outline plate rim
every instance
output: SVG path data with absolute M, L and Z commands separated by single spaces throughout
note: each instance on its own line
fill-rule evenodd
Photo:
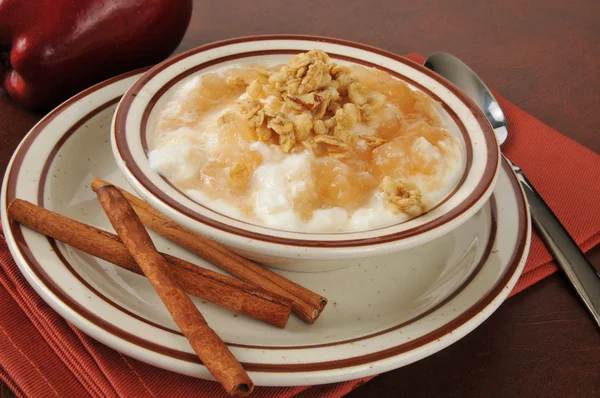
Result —
M 504 277 L 502 281 L 506 282 L 506 285 L 498 286 L 499 293 L 495 296 L 485 305 L 481 308 L 475 309 L 472 317 L 461 322 L 453 330 L 452 328 L 454 340 L 448 342 L 447 345 L 458 339 L 456 331 L 462 328 L 467 328 L 468 330 L 461 334 L 463 335 L 467 333 L 483 321 L 483 319 L 479 322 L 473 322 L 477 315 L 480 314 L 487 318 L 493 311 L 504 299 L 511 290 L 506 288 L 512 283 L 513 287 L 524 263 L 529 245 L 529 239 L 531 227 L 529 219 L 529 215 L 524 196 L 521 188 L 516 179 L 516 177 L 510 168 L 511 171 L 508 175 L 512 182 L 516 183 L 519 192 L 525 208 L 526 223 L 525 228 L 525 239 L 521 242 L 521 246 L 518 251 L 522 253 L 513 258 L 514 268 L 512 269 L 512 273 L 508 272 L 510 267 L 506 268 Z M 91 88 L 81 93 L 62 104 L 58 108 L 43 119 L 27 134 L 18 148 L 10 162 L 4 181 L 2 193 L 4 199 L 8 177 L 12 171 L 15 159 L 18 158 L 21 151 L 21 146 L 26 139 L 31 139 L 30 134 L 36 129 L 40 131 L 44 129 L 47 124 L 55 117 L 63 111 L 69 108 L 72 104 L 92 93 L 107 85 L 115 83 L 139 73 L 138 70 L 109 80 Z M 321 370 L 294 372 L 292 370 L 288 371 L 300 374 L 304 373 L 323 372 L 334 372 L 358 366 L 359 367 L 364 365 L 361 364 L 357 365 L 350 365 L 343 367 L 336 368 L 325 371 Z M 7 240 L 8 241 L 14 256 L 13 250 L 14 248 L 11 244 L 14 239 L 14 237 L 9 229 L 4 231 L 7 233 Z M 65 304 L 60 302 L 54 302 L 54 300 L 48 300 L 48 297 L 38 291 L 45 299 L 46 302 L 51 301 L 56 305 Z M 361 376 L 365 374 L 358 375 L 354 375 L 351 377 L 343 377 L 335 380 L 344 380 Z M 376 361 L 382 361 L 388 359 L 394 359 L 399 354 L 381 359 L 377 359 Z M 5 198 L 2 203 L 2 210 L 5 215 Z M 331 378 L 326 378 L 321 382 L 331 382 Z M 315 380 L 309 380 L 307 384 L 314 384 Z M 482 313 L 489 309 L 489 313 L 487 315 Z M 444 347 L 434 348 L 435 352 Z M 135 357 L 140 358 L 139 355 L 129 354 Z M 22 264 L 18 264 L 23 272 Z M 3 217 L 3 223 L 5 223 L 6 217 Z M 33 284 L 29 278 L 28 276 L 29 283 Z M 497 285 L 502 284 L 498 280 Z M 128 350 L 119 349 L 123 352 Z M 377 369 L 374 373 L 380 372 Z M 519 194 L 515 196 L 519 199 Z M 277 386 L 282 384 L 273 384 Z M 422 347 L 421 345 L 414 348 Z M 14 259 L 18 259 L 16 255 Z M 265 371 L 268 373 L 276 373 Z M 24 274 L 28 277 L 27 273 Z M 54 308 L 54 305 L 50 305 Z M 473 326 L 469 328 L 469 325 Z M 61 315 L 66 316 L 61 313 Z M 442 335 L 446 336 L 447 334 Z

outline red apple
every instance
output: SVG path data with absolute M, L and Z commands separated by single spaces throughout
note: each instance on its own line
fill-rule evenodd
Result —
M 0 84 L 16 102 L 27 108 L 37 110 L 48 109 L 81 90 L 109 77 L 131 70 L 156 63 L 168 57 L 180 42 L 189 24 L 192 8 L 192 0 L 0 0 Z

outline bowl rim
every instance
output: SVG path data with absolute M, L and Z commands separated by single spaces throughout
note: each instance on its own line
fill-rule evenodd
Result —
M 444 226 L 458 226 L 483 205 L 491 193 L 499 172 L 500 152 L 492 126 L 477 106 L 469 97 L 447 80 L 421 65 L 406 58 L 382 49 L 346 40 L 308 35 L 261 35 L 235 38 L 214 42 L 190 49 L 158 64 L 142 75 L 127 91 L 121 100 L 114 117 L 111 134 L 114 154 L 125 175 L 135 189 L 154 205 L 162 207 L 171 214 L 184 219 L 186 224 L 199 223 L 211 229 L 241 238 L 289 246 L 323 248 L 359 247 L 384 244 L 414 238 Z M 251 226 L 273 231 L 273 234 L 266 234 L 228 224 L 198 213 L 175 199 L 156 186 L 139 166 L 135 160 L 128 142 L 126 125 L 129 111 L 139 92 L 161 72 L 187 58 L 215 48 L 241 43 L 274 40 L 296 40 L 336 44 L 374 53 L 401 63 L 426 75 L 450 91 L 469 111 L 481 129 L 486 147 L 485 167 L 481 179 L 474 188 L 460 203 L 432 220 L 414 227 L 389 234 L 363 238 L 329 240 L 313 239 L 318 235 L 343 236 L 345 232 L 328 234 L 289 231 L 296 235 L 304 235 L 306 239 L 279 236 L 278 232 L 288 232 L 282 230 L 246 223 Z M 145 102 L 139 136 L 143 150 L 147 154 L 146 128 L 149 115 L 159 99 L 174 85 L 186 77 L 209 66 L 240 57 L 275 54 L 296 54 L 298 50 L 269 48 L 260 51 L 240 52 L 194 64 L 170 76 L 167 84 L 159 87 L 149 100 Z M 441 102 L 458 126 L 465 142 L 466 154 L 466 165 L 460 180 L 449 195 L 428 212 L 440 206 L 459 190 L 468 174 L 473 156 L 468 129 L 447 104 L 423 85 L 395 71 L 370 62 L 335 53 L 334 58 L 345 58 L 352 62 L 374 66 L 406 81 Z M 224 216 L 215 210 L 196 202 L 200 206 L 216 214 Z M 166 183 L 183 195 L 188 197 L 164 178 Z M 368 232 L 390 227 L 371 228 Z M 431 240 L 443 233 L 432 234 Z M 225 216 L 239 223 L 244 221 Z

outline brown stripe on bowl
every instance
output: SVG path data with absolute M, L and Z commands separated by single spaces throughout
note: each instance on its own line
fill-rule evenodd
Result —
M 430 231 L 447 223 L 461 215 L 481 199 L 487 193 L 498 171 L 499 152 L 493 130 L 485 117 L 473 102 L 455 86 L 426 68 L 402 57 L 383 50 L 360 44 L 341 40 L 309 36 L 270 35 L 245 38 L 233 39 L 206 45 L 185 52 L 156 66 L 146 73 L 127 91 L 118 107 L 114 127 L 115 145 L 127 169 L 150 194 L 173 210 L 192 220 L 231 234 L 262 241 L 290 246 L 332 248 L 366 246 L 387 243 L 409 238 Z M 297 232 L 293 234 L 306 236 L 306 240 L 277 236 L 283 231 L 262 226 L 258 226 L 265 231 L 272 230 L 273 234 L 261 233 L 241 228 L 221 222 L 199 213 L 177 201 L 159 188 L 145 175 L 135 161 L 126 138 L 125 127 L 126 117 L 134 99 L 148 82 L 167 67 L 186 57 L 221 46 L 243 42 L 274 39 L 281 40 L 307 40 L 344 45 L 370 51 L 387 57 L 416 69 L 437 81 L 459 98 L 467 107 L 483 131 L 487 153 L 486 165 L 481 180 L 467 198 L 448 212 L 433 220 L 413 228 L 386 235 L 365 238 L 330 240 L 314 239 L 314 234 Z M 148 154 L 147 129 L 148 119 L 153 108 L 164 93 L 179 81 L 210 66 L 238 58 L 274 54 L 294 54 L 305 50 L 261 50 L 234 54 L 208 61 L 190 68 L 171 79 L 154 94 L 144 109 L 140 127 L 142 148 Z M 425 87 L 411 79 L 396 72 L 370 62 L 338 54 L 331 54 L 333 58 L 340 59 L 381 69 L 414 86 L 439 101 L 458 126 L 466 147 L 466 166 L 461 179 L 451 193 L 431 211 L 450 199 L 460 188 L 467 176 L 472 164 L 473 156 L 470 138 L 463 123 L 452 109 L 437 96 Z M 234 220 L 195 201 L 194 202 L 211 213 Z M 190 198 L 162 177 L 169 186 L 185 197 Z M 252 226 L 256 225 L 235 219 L 236 222 Z M 332 235 L 341 236 L 351 233 L 339 233 Z M 387 226 L 369 231 L 391 227 Z

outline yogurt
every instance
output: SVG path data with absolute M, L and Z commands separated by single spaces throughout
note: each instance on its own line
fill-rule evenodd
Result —
M 227 100 L 203 113 L 200 120 L 184 109 L 195 109 L 189 105 L 194 101 L 204 104 L 198 94 L 203 81 L 196 76 L 188 80 L 173 95 L 162 111 L 154 131 L 157 136 L 149 155 L 149 162 L 152 169 L 165 177 L 192 199 L 224 215 L 270 228 L 301 232 L 327 233 L 362 231 L 406 221 L 410 217 L 403 213 L 394 214 L 385 203 L 384 197 L 377 187 L 366 193 L 366 199 L 360 207 L 349 209 L 339 206 L 326 206 L 314 209 L 308 219 L 295 209 L 296 200 L 314 191 L 317 183 L 313 173 L 313 167 L 318 155 L 301 147 L 289 153 L 283 152 L 279 145 L 266 142 L 237 140 L 238 151 L 251 153 L 262 161 L 251 171 L 247 185 L 238 196 L 215 186 L 215 175 L 227 176 L 233 164 L 209 174 L 205 172 L 208 162 L 222 155 L 226 143 L 219 127 L 220 119 L 229 112 L 237 112 L 236 103 L 247 97 L 245 93 Z M 434 145 L 424 136 L 417 138 L 408 146 L 390 155 L 407 162 L 417 162 L 424 167 L 431 163 L 437 168 L 429 174 L 418 173 L 404 176 L 421 188 L 423 202 L 430 208 L 447 196 L 456 185 L 462 174 L 464 166 L 459 143 L 455 136 Z M 354 136 L 375 133 L 377 125 L 358 125 L 349 133 Z M 362 150 L 367 149 L 367 143 L 359 138 L 355 145 Z M 267 97 L 264 102 L 272 101 L 272 97 Z M 179 119 L 177 123 L 166 122 Z

